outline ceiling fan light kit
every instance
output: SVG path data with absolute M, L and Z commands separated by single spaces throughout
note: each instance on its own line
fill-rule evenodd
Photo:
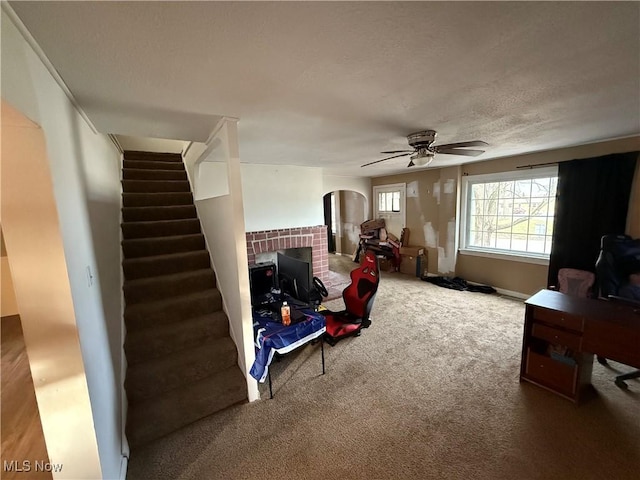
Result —
M 426 149 L 419 149 L 415 154 L 410 157 L 411 162 L 417 166 L 427 166 L 432 162 L 434 158 L 434 154 L 430 152 Z
M 485 150 L 471 150 L 465 149 L 465 147 L 486 146 L 486 142 L 478 140 L 441 145 L 432 145 L 438 132 L 431 130 L 424 130 L 407 135 L 407 141 L 414 150 L 399 150 L 380 152 L 384 154 L 394 154 L 394 155 L 362 165 L 364 167 L 402 156 L 411 155 L 408 167 L 417 166 L 427 166 L 432 162 L 435 154 L 448 154 L 468 156 L 477 156 L 482 154 Z

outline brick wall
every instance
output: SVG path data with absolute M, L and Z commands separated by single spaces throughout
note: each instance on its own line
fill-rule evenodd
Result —
M 325 225 L 310 227 L 305 227 L 258 231 L 246 233 L 247 248 L 249 265 L 255 264 L 256 253 L 257 254 L 292 248 L 312 247 L 312 264 L 313 276 L 319 277 L 323 282 L 327 282 L 329 273 L 328 256 L 327 229 Z

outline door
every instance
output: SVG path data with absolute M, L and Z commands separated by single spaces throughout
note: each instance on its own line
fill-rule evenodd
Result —
M 399 238 L 406 225 L 406 183 L 399 183 L 393 184 L 377 186 L 373 187 L 374 201 L 374 218 L 385 218 L 386 230 Z

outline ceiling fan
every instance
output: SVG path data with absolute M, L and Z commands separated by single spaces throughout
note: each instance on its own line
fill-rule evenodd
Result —
M 440 145 L 432 145 L 438 132 L 431 130 L 425 130 L 409 134 L 407 138 L 409 144 L 414 150 L 397 150 L 380 152 L 383 154 L 394 154 L 394 155 L 362 165 L 364 167 L 395 158 L 413 154 L 407 167 L 417 166 L 426 166 L 431 163 L 435 154 L 449 154 L 469 156 L 477 156 L 483 154 L 484 150 L 465 149 L 464 147 L 473 147 L 488 146 L 487 142 L 477 140 Z

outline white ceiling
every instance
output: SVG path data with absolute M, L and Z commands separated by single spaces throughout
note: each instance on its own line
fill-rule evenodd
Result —
M 431 167 L 462 163 L 640 134 L 640 3 L 596 2 L 79 2 L 9 2 L 48 57 L 95 126 L 104 133 L 204 141 L 221 116 L 239 117 L 241 161 L 245 162 L 325 167 L 327 173 L 375 176 L 406 170 L 406 156 L 361 169 L 361 164 L 385 157 L 379 151 L 406 148 L 406 134 L 428 128 L 438 130 L 437 144 L 480 139 L 490 143 L 486 153 L 477 159 L 439 154 Z

